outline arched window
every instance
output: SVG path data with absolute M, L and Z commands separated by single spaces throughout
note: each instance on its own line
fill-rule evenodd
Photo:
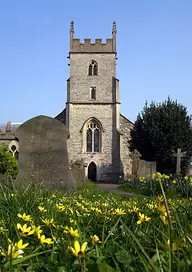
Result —
M 93 76 L 94 75 L 98 75 L 98 66 L 96 61 L 94 60 L 92 60 L 89 65 L 88 74 L 88 75 Z
M 101 129 L 97 121 L 93 119 L 92 120 L 88 122 L 85 126 L 86 131 L 86 152 L 101 152 Z

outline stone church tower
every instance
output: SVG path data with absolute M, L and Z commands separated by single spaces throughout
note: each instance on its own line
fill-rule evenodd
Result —
M 128 154 L 128 143 L 124 141 L 123 137 L 124 133 L 121 130 L 121 118 L 128 125 L 128 131 L 133 124 L 120 114 L 119 85 L 119 81 L 116 77 L 116 35 L 117 31 L 115 21 L 113 24 L 111 39 L 106 39 L 106 43 L 103 43 L 101 39 L 96 39 L 95 43 L 91 43 L 91 39 L 84 39 L 84 43 L 81 43 L 79 39 L 74 39 L 74 23 L 71 21 L 70 32 L 70 50 L 69 54 L 70 66 L 70 77 L 67 81 L 67 97 L 66 108 L 61 114 L 56 117 L 58 120 L 62 121 L 68 126 L 70 134 L 68 141 L 68 150 L 70 162 L 79 159 L 84 159 L 84 162 L 87 163 L 87 177 L 92 180 L 96 180 L 113 181 L 118 179 L 125 172 L 124 153 Z M 130 160 L 127 156 L 128 168 L 130 168 Z M 126 125 L 123 124 L 123 129 L 125 129 Z M 127 149 L 125 153 L 124 147 Z

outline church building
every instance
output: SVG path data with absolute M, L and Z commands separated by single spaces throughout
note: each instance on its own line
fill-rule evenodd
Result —
M 91 39 L 84 39 L 83 43 L 78 39 L 74 38 L 74 22 L 71 22 L 70 29 L 70 50 L 69 54 L 70 68 L 70 76 L 67 82 L 67 99 L 65 109 L 59 114 L 55 118 L 65 124 L 69 129 L 70 137 L 67 142 L 69 158 L 70 162 L 83 159 L 87 165 L 86 170 L 86 177 L 91 180 L 96 181 L 114 181 L 119 179 L 119 176 L 127 176 L 131 174 L 131 162 L 128 141 L 130 138 L 130 133 L 133 123 L 123 116 L 120 112 L 119 81 L 116 77 L 116 63 L 117 59 L 116 44 L 116 39 L 117 31 L 115 22 L 113 22 L 112 34 L 112 38 L 106 39 L 106 43 L 102 43 L 102 39 L 96 39 L 95 43 L 91 43 Z

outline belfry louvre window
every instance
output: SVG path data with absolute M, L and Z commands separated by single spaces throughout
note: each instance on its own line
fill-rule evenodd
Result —
M 100 152 L 101 146 L 101 130 L 99 126 L 95 120 L 92 120 L 87 124 L 86 129 L 86 152 Z
M 88 75 L 93 76 L 94 75 L 98 75 L 98 66 L 96 61 L 92 60 L 89 65 L 88 74 Z
M 96 100 L 96 87 L 91 87 L 91 98 L 92 100 Z

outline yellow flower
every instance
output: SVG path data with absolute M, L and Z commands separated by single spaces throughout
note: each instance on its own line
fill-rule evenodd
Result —
M 133 206 L 130 210 L 130 212 L 136 212 L 136 214 L 139 210 L 139 208 L 135 206 Z
M 101 242 L 98 236 L 96 235 L 92 236 L 91 237 L 93 245 L 100 243 L 101 243 Z
M 165 213 L 166 211 L 166 209 L 163 197 L 162 196 L 158 196 L 157 199 L 157 204 L 158 208 L 157 206 L 158 210 L 162 213 Z
M 24 215 L 18 214 L 17 216 L 25 221 L 31 221 L 32 220 L 31 215 L 26 215 L 26 213 L 22 214 Z
M 12 193 L 11 195 L 12 199 L 14 197 L 17 197 L 15 196 L 17 195 Z
M 1 225 L 0 227 L 0 233 L 5 233 L 6 229 L 4 229 Z
M 184 179 L 187 180 L 190 178 L 187 176 L 185 176 Z
M 121 207 L 120 209 L 118 208 L 114 210 L 113 213 L 115 215 L 121 215 L 126 214 L 125 209 L 124 211 Z
M 51 225 L 55 227 L 54 223 L 54 219 L 52 219 L 54 218 L 50 219 L 44 218 L 46 219 L 41 219 L 43 223 L 46 223 L 44 224 L 48 227 L 51 226 Z
M 63 204 L 59 203 L 60 204 L 56 204 L 57 211 L 59 212 L 63 212 L 65 210 L 65 206 Z
M 23 244 L 23 240 L 22 239 L 17 242 L 19 243 L 15 243 L 15 247 L 17 247 L 17 249 L 24 249 L 25 248 L 30 244 L 28 243 Z
M 44 208 L 45 207 L 39 206 L 38 207 L 39 211 L 42 212 L 46 212 L 48 210 Z
M 14 244 L 13 244 L 11 240 L 7 240 L 9 241 L 9 243 L 7 251 L 3 249 L 0 253 L 2 254 L 0 255 L 7 257 L 10 261 L 10 259 L 12 260 L 14 259 L 24 257 L 21 254 L 25 253 L 24 252 L 22 249 L 26 248 L 29 244 L 30 243 L 23 244 L 23 241 L 22 240 L 18 240 L 20 241 L 18 242 Z
M 145 216 L 143 213 L 142 215 L 139 211 L 138 217 L 139 215 L 139 221 L 138 219 L 137 224 L 140 224 L 145 221 L 150 221 L 151 219 L 152 218 Z
M 145 181 L 145 177 L 140 176 L 139 179 L 140 182 L 144 182 Z
M 88 243 L 86 242 L 83 243 L 81 247 L 80 244 L 78 241 L 75 241 L 74 244 L 74 248 L 70 246 L 71 247 L 68 247 L 70 251 L 71 251 L 73 255 L 77 257 L 81 257 L 85 256 L 86 248 Z
M 38 236 L 40 234 L 44 231 L 41 229 L 41 226 L 36 227 L 35 225 L 32 225 L 32 228 Z
M 26 236 L 33 235 L 35 231 L 36 230 L 31 227 L 32 226 L 27 227 L 27 224 L 24 224 L 22 227 L 20 223 L 17 223 L 17 229 L 20 230 L 21 234 L 21 235 Z
M 71 226 L 70 230 L 67 226 L 64 231 L 65 233 L 69 233 L 70 235 L 74 237 L 78 237 L 79 236 L 79 232 L 78 229 L 74 230 L 73 229 Z
M 50 239 L 52 238 L 45 238 L 45 235 L 42 235 L 42 237 L 39 233 L 38 235 L 38 239 L 39 239 L 41 244 L 53 244 L 54 242 Z
M 167 225 L 169 221 L 168 220 L 167 212 L 165 212 L 165 213 L 160 215 L 160 217 L 163 222 L 163 223 Z
M 163 179 L 168 179 L 166 180 L 170 179 L 170 176 L 165 174 L 164 174 L 162 176 Z
M 177 182 L 175 179 L 171 182 L 174 184 L 178 183 Z

